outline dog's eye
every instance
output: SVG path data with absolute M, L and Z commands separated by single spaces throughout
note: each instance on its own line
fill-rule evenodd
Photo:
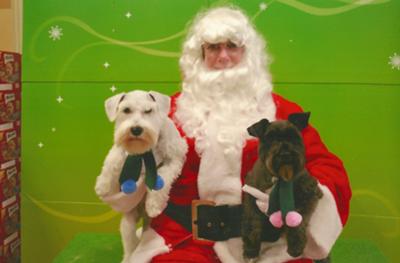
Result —
M 131 109 L 127 107 L 123 109 L 123 111 L 126 115 L 127 114 L 131 113 Z
M 151 109 L 146 110 L 143 112 L 146 114 L 148 114 L 152 113 L 153 110 Z

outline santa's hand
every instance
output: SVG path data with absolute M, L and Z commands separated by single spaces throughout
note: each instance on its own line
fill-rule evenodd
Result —
M 268 210 L 269 204 L 269 195 L 265 193 L 264 193 L 257 189 L 248 185 L 244 185 L 242 188 L 243 191 L 249 194 L 255 198 L 256 198 L 256 203 L 260 211 L 265 214 Z

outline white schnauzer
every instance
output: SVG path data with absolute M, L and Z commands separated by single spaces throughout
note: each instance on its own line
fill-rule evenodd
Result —
M 105 105 L 107 115 L 110 121 L 115 122 L 114 143 L 105 160 L 101 173 L 97 178 L 95 189 L 98 196 L 116 210 L 124 213 L 121 223 L 120 228 L 124 250 L 124 257 L 123 262 L 127 262 L 128 258 L 135 248 L 138 240 L 135 234 L 136 229 L 135 225 L 141 216 L 144 216 L 142 206 L 145 199 L 145 210 L 150 218 L 160 214 L 166 206 L 169 198 L 169 193 L 172 184 L 181 172 L 187 150 L 186 141 L 181 137 L 172 120 L 168 118 L 170 107 L 170 97 L 153 91 L 148 92 L 137 90 L 116 95 L 106 100 Z M 133 188 L 134 193 L 124 194 L 130 191 L 121 192 L 120 177 L 122 172 L 126 165 L 128 157 L 141 155 L 153 151 L 155 158 L 155 162 L 157 166 L 158 179 L 162 178 L 163 184 L 161 189 L 155 190 L 147 188 L 148 183 L 145 174 L 145 168 L 141 169 L 140 177 Z

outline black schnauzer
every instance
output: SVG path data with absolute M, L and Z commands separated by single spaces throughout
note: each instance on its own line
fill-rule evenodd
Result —
M 318 187 L 316 179 L 309 175 L 305 167 L 305 149 L 301 132 L 308 124 L 308 120 L 310 113 L 296 113 L 290 115 L 287 121 L 283 120 L 273 122 L 263 119 L 248 128 L 249 135 L 259 138 L 259 156 L 251 172 L 246 176 L 245 183 L 263 192 L 273 187 L 275 188 L 279 180 L 292 184 L 293 190 L 292 195 L 294 203 L 294 211 L 301 215 L 302 219 L 297 226 L 288 226 L 291 224 L 284 224 L 279 230 L 278 236 L 273 239 L 277 240 L 282 235 L 286 235 L 288 248 L 286 252 L 293 257 L 301 256 L 307 242 L 306 233 L 306 229 L 311 215 L 315 208 L 318 201 L 322 196 L 322 192 Z M 256 204 L 256 198 L 244 192 L 243 206 L 242 227 L 241 229 L 244 246 L 244 257 L 250 259 L 258 257 L 260 252 L 261 242 L 266 240 L 264 235 L 275 228 L 268 222 L 268 218 L 258 208 Z M 271 209 L 271 196 L 270 194 L 269 212 Z M 286 197 L 279 196 L 281 199 Z M 286 221 L 283 217 L 282 222 Z

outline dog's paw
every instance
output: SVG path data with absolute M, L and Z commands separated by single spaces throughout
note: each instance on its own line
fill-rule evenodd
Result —
M 258 258 L 259 254 L 259 250 L 252 249 L 248 249 L 244 248 L 243 253 L 243 257 L 246 261 L 247 262 L 256 262 Z
M 287 250 L 287 252 L 291 257 L 295 258 L 301 256 L 303 252 L 303 248 L 300 246 L 289 246 Z
M 104 196 L 110 193 L 111 191 L 111 184 L 102 180 L 97 180 L 95 187 L 95 191 L 98 196 Z
M 145 204 L 146 210 L 148 216 L 153 218 L 159 215 L 164 210 L 167 205 L 168 200 L 168 196 L 164 194 L 160 191 L 150 191 L 152 192 L 148 192 L 148 193 Z

